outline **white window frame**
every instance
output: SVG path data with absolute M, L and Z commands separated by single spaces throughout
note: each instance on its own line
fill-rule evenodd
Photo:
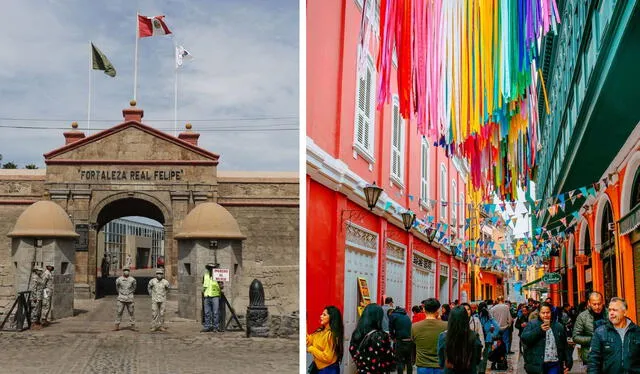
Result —
M 430 207 L 428 203 L 430 194 L 429 187 L 429 173 L 430 169 L 429 160 L 429 145 L 426 138 L 422 136 L 421 143 L 421 199 L 420 203 L 422 207 L 426 210 Z
M 457 201 L 457 184 L 455 180 L 452 180 L 451 186 L 452 192 L 451 196 L 452 196 L 450 204 L 451 206 L 451 221 L 450 223 L 453 227 L 454 231 L 454 233 L 457 228 L 456 225 L 458 224 Z
M 443 202 L 447 203 L 447 195 L 448 187 L 446 182 L 447 180 L 447 170 L 445 165 L 441 162 L 440 169 L 440 218 L 446 222 L 447 218 L 447 211 L 448 207 L 444 206 Z
M 393 95 L 391 117 L 391 132 L 391 154 L 390 161 L 391 181 L 400 187 L 404 188 L 405 138 L 405 120 L 400 116 L 399 99 L 398 95 Z M 394 162 L 397 165 L 394 167 Z
M 373 59 L 370 53 L 359 48 L 359 53 L 367 53 L 367 60 L 365 68 L 361 72 L 364 76 L 365 91 L 367 84 L 366 74 L 370 73 L 369 90 L 369 96 L 364 98 L 369 100 L 368 114 L 365 102 L 364 108 L 360 108 L 360 99 L 361 89 L 360 84 L 363 77 L 358 73 L 356 84 L 355 107 L 354 132 L 354 143 L 353 147 L 356 152 L 366 160 L 371 163 L 375 162 L 374 152 L 375 132 L 375 121 L 376 107 L 375 103 L 376 71 L 373 63 Z M 358 140 L 359 124 L 359 119 L 361 115 L 364 119 L 362 141 Z
M 460 205 L 461 209 L 460 216 L 460 224 L 458 224 L 462 227 L 459 229 L 460 234 L 459 235 L 460 239 L 464 239 L 465 232 L 466 218 L 466 207 L 467 207 L 465 199 L 465 192 L 461 190 L 460 195 Z

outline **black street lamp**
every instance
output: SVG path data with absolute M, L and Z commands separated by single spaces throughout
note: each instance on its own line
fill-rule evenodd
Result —
M 373 185 L 368 185 L 363 188 L 367 204 L 370 210 L 374 210 L 373 209 L 376 205 L 381 194 L 383 190 L 383 189 L 377 186 L 374 181 Z
M 412 227 L 416 220 L 416 215 L 411 211 L 409 210 L 402 213 L 401 214 L 403 222 L 404 227 L 406 231 L 409 231 Z

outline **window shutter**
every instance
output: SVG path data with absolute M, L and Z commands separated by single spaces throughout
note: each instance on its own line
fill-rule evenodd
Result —
M 358 93 L 357 122 L 356 127 L 356 142 L 362 145 L 366 144 L 365 143 L 365 129 L 367 125 L 366 120 L 365 110 L 366 104 L 366 80 L 363 76 L 359 78 Z
M 422 163 L 421 178 L 421 195 L 422 201 L 426 203 L 428 199 L 427 193 L 428 189 L 428 149 L 426 141 L 423 138 L 421 146 Z
M 391 172 L 393 176 L 400 177 L 400 128 L 399 107 L 397 102 L 394 97 L 392 115 L 392 153 Z
M 375 73 L 372 60 L 368 55 L 366 65 L 359 74 L 357 83 L 356 112 L 354 135 L 354 142 L 360 150 L 365 152 L 369 156 L 373 157 L 374 122 L 375 112 Z M 360 50 L 359 53 L 366 53 L 368 52 Z
M 367 151 L 371 151 L 372 145 L 370 140 L 372 121 L 371 111 L 372 107 L 372 74 L 371 69 L 368 64 L 366 70 L 365 93 L 364 91 L 365 97 L 364 96 L 365 105 L 363 109 L 366 119 L 364 126 L 364 139 L 363 146 Z

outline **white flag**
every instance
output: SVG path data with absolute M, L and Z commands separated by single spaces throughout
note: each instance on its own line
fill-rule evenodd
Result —
M 177 46 L 176 49 L 176 67 L 178 67 L 182 66 L 183 62 L 189 60 L 193 58 L 190 52 L 189 52 L 182 46 Z

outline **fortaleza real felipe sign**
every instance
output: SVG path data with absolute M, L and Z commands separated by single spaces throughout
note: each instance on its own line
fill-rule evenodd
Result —
M 180 169 L 181 170 L 100 170 L 79 170 L 81 180 L 121 180 L 144 181 L 180 181 L 184 173 L 184 170 Z

